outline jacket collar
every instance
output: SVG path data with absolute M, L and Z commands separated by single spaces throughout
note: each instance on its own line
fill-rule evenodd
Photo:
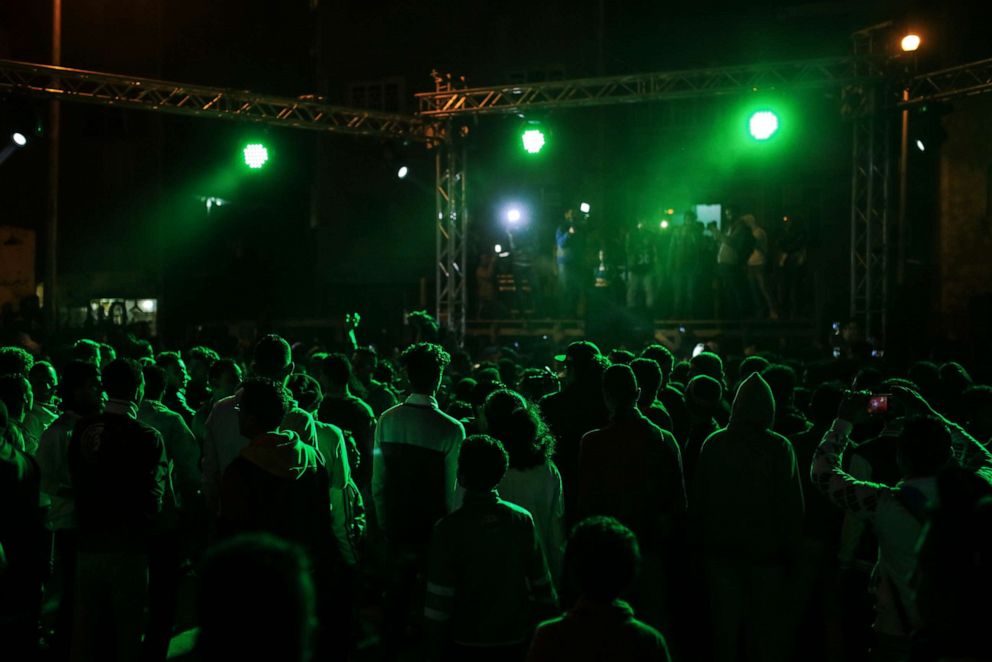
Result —
M 126 416 L 132 419 L 137 418 L 138 408 L 138 404 L 128 400 L 113 399 L 109 399 L 104 409 L 104 413 Z
M 438 408 L 438 404 L 436 398 L 433 396 L 424 394 L 412 393 L 406 398 L 405 403 L 411 405 Z

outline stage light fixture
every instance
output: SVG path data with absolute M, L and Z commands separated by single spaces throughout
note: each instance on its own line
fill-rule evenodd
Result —
M 495 244 L 494 248 L 494 252 L 499 253 L 501 253 L 502 252 L 502 248 L 501 244 Z
M 258 143 L 252 143 L 246 145 L 243 150 L 244 162 L 251 169 L 259 169 L 263 167 L 269 159 L 269 152 L 265 145 Z
M 660 223 L 660 227 L 663 231 L 669 228 L 669 222 L 666 218 L 666 220 L 662 220 Z
M 27 139 L 25 135 L 20 132 L 14 132 L 11 136 L 12 141 L 16 146 L 21 147 L 25 146 L 27 143 Z
M 919 151 L 924 152 L 925 150 L 925 145 L 922 140 L 917 139 L 916 142 L 916 147 L 917 147 Z
M 921 36 L 911 33 L 904 36 L 901 41 L 900 44 L 902 51 L 907 52 L 915 52 L 921 46 Z
M 748 126 L 750 134 L 755 140 L 762 141 L 770 139 L 779 129 L 779 119 L 776 113 L 766 110 L 753 113 L 749 119 Z
M 586 202 L 582 202 L 579 207 L 581 213 L 587 214 L 590 213 L 591 208 L 590 204 Z
M 508 222 L 512 224 L 516 224 L 520 222 L 522 218 L 522 214 L 519 208 L 510 208 L 506 214 L 506 218 Z
M 546 138 L 544 133 L 541 129 L 535 128 L 528 128 L 522 133 L 521 138 L 523 147 L 528 154 L 536 154 L 542 151 L 546 143 Z
M 408 167 L 404 165 L 399 168 L 396 176 L 400 179 L 404 179 L 408 175 L 409 171 Z

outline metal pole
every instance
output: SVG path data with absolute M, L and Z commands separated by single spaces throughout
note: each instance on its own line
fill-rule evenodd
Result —
M 46 332 L 50 334 L 56 331 L 58 321 L 57 246 L 58 218 L 60 134 L 60 102 L 52 99 L 49 103 L 48 134 L 48 184 L 45 229 L 44 315 Z M 52 49 L 51 58 L 53 66 L 61 66 L 62 14 L 61 0 L 53 0 L 52 35 Z
M 908 106 L 904 106 L 901 115 L 901 129 L 899 167 L 898 233 L 897 282 L 901 286 L 904 281 L 907 229 L 906 225 L 907 197 L 908 149 L 908 133 L 909 111 Z M 909 101 L 909 88 L 904 88 L 902 96 L 903 101 Z

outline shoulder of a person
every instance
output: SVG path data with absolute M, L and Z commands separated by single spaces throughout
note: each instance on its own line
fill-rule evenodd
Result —
M 526 522 L 533 526 L 533 517 L 531 513 L 524 508 L 501 498 L 496 505 L 508 515 L 523 522 Z
M 344 431 L 338 426 L 331 423 L 321 421 L 315 418 L 314 423 L 318 433 L 328 435 L 344 438 Z

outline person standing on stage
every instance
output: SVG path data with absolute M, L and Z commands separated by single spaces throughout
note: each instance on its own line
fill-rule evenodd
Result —
M 577 312 L 578 303 L 586 277 L 583 266 L 584 261 L 585 237 L 574 209 L 570 208 L 564 212 L 564 217 L 556 231 L 556 254 L 558 273 L 559 292 L 563 302 L 562 307 L 562 312 L 565 317 L 573 317 Z
M 645 310 L 650 312 L 654 309 L 656 284 L 654 277 L 655 268 L 657 261 L 657 242 L 644 219 L 639 218 L 634 228 L 628 233 L 626 241 L 627 273 L 628 278 L 626 303 L 628 308 L 640 307 L 642 299 Z

